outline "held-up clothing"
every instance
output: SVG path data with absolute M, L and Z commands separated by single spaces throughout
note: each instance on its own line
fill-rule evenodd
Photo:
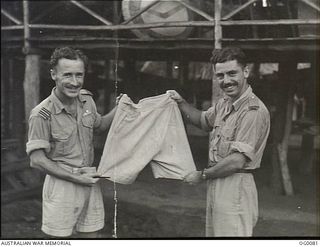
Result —
M 176 102 L 170 98 L 168 94 L 163 94 L 156 96 L 147 98 L 140 100 L 138 104 L 133 103 L 127 95 L 123 95 L 120 101 L 114 118 L 108 134 L 99 166 L 97 171 L 111 178 L 109 180 L 124 184 L 128 184 L 133 183 L 140 172 L 150 162 L 155 178 L 160 178 L 181 179 L 189 173 L 196 170 L 188 141 L 180 112 Z
M 73 173 L 78 173 L 85 170 L 89 172 L 94 172 L 96 167 L 91 167 L 94 159 L 93 136 L 93 128 L 99 128 L 101 121 L 101 116 L 97 112 L 95 104 L 89 91 L 82 89 L 77 99 L 77 119 L 68 111 L 54 93 L 55 88 L 53 88 L 51 95 L 34 108 L 31 112 L 29 120 L 29 126 L 28 141 L 26 145 L 26 151 L 29 156 L 33 150 L 43 149 L 47 157 L 61 167 Z M 79 231 L 84 232 L 90 232 L 100 230 L 104 225 L 104 210 L 101 190 L 98 183 L 91 187 L 70 182 L 50 175 L 46 175 L 43 190 L 43 211 L 42 230 L 47 234 L 61 237 L 71 235 L 74 227 Z
M 232 103 L 228 97 L 224 97 L 201 115 L 201 124 L 203 129 L 208 130 L 212 129 L 209 154 L 210 166 L 214 166 L 218 162 L 234 152 L 242 153 L 248 159 L 244 168 L 248 172 L 237 173 L 223 178 L 212 179 L 207 182 L 207 200 L 206 237 L 219 236 L 252 236 L 252 230 L 256 223 L 258 218 L 258 200 L 255 182 L 252 173 L 246 173 L 260 167 L 261 160 L 268 136 L 270 127 L 270 118 L 268 110 L 263 103 L 252 91 L 251 86 L 241 95 L 239 99 Z

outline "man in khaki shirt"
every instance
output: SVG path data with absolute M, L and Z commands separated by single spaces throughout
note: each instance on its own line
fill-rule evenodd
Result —
M 43 188 L 43 208 L 42 231 L 50 236 L 63 237 L 69 236 L 74 232 L 80 232 L 79 237 L 97 237 L 97 231 L 104 227 L 104 208 L 101 190 L 98 183 L 99 175 L 92 165 L 94 157 L 93 138 L 93 130 L 105 131 L 110 126 L 115 113 L 115 109 L 105 116 L 101 116 L 96 110 L 96 106 L 89 91 L 82 89 L 87 65 L 87 58 L 81 51 L 66 47 L 55 49 L 50 60 L 52 78 L 56 84 L 52 91 L 51 95 L 34 108 L 31 112 L 29 120 L 29 126 L 28 141 L 25 149 L 30 157 L 30 166 L 39 169 L 47 174 L 45 180 Z
M 209 167 L 201 171 L 196 171 L 189 174 L 183 180 L 193 185 L 206 180 L 207 186 L 206 237 L 227 236 L 252 236 L 252 232 L 258 218 L 258 203 L 256 187 L 253 176 L 251 172 L 259 167 L 270 129 L 270 118 L 268 110 L 263 103 L 253 92 L 247 81 L 249 74 L 249 70 L 246 64 L 246 57 L 241 49 L 233 47 L 225 47 L 227 48 L 214 50 L 211 60 L 216 77 L 225 96 L 205 112 L 201 112 L 189 104 L 174 90 L 166 91 L 178 104 L 181 111 L 191 123 L 207 131 L 212 131 L 209 154 Z

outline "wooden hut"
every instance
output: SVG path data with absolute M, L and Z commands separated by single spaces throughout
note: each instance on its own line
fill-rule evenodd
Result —
M 34 188 L 25 174 L 21 175 L 24 181 L 21 186 L 16 177 L 18 172 L 25 171 L 27 160 L 24 153 L 27 120 L 31 109 L 43 98 L 47 96 L 52 86 L 47 71 L 47 67 L 49 56 L 54 48 L 60 46 L 72 46 L 83 49 L 89 56 L 91 61 L 89 70 L 95 83 L 86 86 L 100 93 L 103 107 L 101 111 L 107 112 L 118 92 L 125 92 L 137 99 L 153 94 L 162 92 L 169 88 L 181 89 L 188 97 L 215 101 L 221 94 L 215 80 L 209 81 L 206 75 L 205 65 L 209 60 L 212 49 L 230 45 L 243 47 L 253 65 L 253 74 L 259 70 L 260 64 L 271 63 L 278 63 L 277 82 L 269 90 L 272 94 L 270 109 L 275 109 L 272 125 L 272 137 L 269 142 L 273 151 L 273 183 L 277 191 L 284 190 L 287 195 L 293 193 L 287 162 L 288 141 L 291 133 L 293 101 L 299 78 L 298 63 L 310 63 L 309 73 L 313 75 L 308 82 L 314 90 L 308 97 L 308 107 L 313 109 L 309 114 L 310 121 L 303 122 L 306 128 L 317 125 L 319 80 L 317 73 L 319 66 L 319 2 L 312 0 L 232 0 L 198 1 L 194 0 L 164 1 L 159 0 L 149 1 L 79 1 L 75 0 L 61 1 L 25 1 L 1 1 L 1 71 L 1 145 L 4 158 L 1 165 L 2 176 L 6 177 L 10 186 L 6 195 L 26 195 L 25 190 Z M 155 61 L 164 63 L 164 75 L 147 75 L 140 71 L 147 61 Z M 192 70 L 202 70 L 203 80 L 193 85 Z M 316 131 L 310 132 L 304 142 L 310 152 Z M 264 95 L 267 101 L 270 95 Z M 206 88 L 203 92 L 198 88 Z

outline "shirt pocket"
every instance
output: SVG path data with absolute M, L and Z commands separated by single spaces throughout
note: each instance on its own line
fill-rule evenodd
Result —
M 92 129 L 94 125 L 95 119 L 93 114 L 91 113 L 82 117 L 82 123 L 84 127 L 90 128 Z
M 95 120 L 94 114 L 90 113 L 82 117 L 81 121 L 83 126 L 84 141 L 85 141 L 87 145 L 90 145 L 92 143 L 93 139 L 93 128 Z
M 54 156 L 63 156 L 70 153 L 74 145 L 72 137 L 75 129 L 74 126 L 65 126 L 65 128 L 56 129 L 52 129 L 52 148 Z
M 234 129 L 230 127 L 223 127 L 220 132 L 220 141 L 218 147 L 218 152 L 219 156 L 223 157 L 223 158 L 227 156 L 229 154 L 230 148 L 233 138 Z

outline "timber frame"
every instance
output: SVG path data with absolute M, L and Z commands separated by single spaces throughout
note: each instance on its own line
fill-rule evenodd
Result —
M 120 22 L 119 1 L 110 1 L 108 8 L 113 8 L 114 15 L 111 21 L 91 9 L 87 1 L 78 1 L 74 0 L 54 2 L 44 11 L 34 16 L 30 16 L 30 6 L 38 5 L 37 1 L 24 0 L 21 4 L 23 8 L 22 17 L 15 16 L 7 11 L 3 5 L 1 9 L 1 14 L 10 21 L 12 25 L 2 25 L 2 47 L 8 49 L 17 49 L 23 45 L 25 52 L 32 48 L 51 50 L 59 45 L 72 45 L 91 50 L 104 50 L 108 56 L 117 47 L 122 50 L 120 56 L 126 56 L 135 57 L 139 54 L 150 59 L 158 60 L 171 55 L 180 57 L 182 52 L 186 58 L 194 58 L 194 60 L 207 60 L 207 56 L 202 56 L 215 47 L 230 45 L 237 45 L 256 54 L 266 51 L 271 51 L 271 55 L 261 56 L 266 60 L 277 60 L 283 56 L 275 56 L 278 52 L 295 51 L 300 51 L 312 53 L 319 50 L 319 33 L 306 37 L 301 37 L 295 33 L 287 37 L 258 37 L 255 30 L 259 26 L 271 28 L 278 27 L 287 27 L 294 28 L 307 25 L 319 27 L 320 19 L 298 19 L 294 18 L 282 19 L 269 19 L 263 20 L 259 19 L 237 20 L 231 19 L 256 4 L 267 1 L 256 0 L 240 1 L 241 4 L 231 11 L 222 16 L 223 5 L 226 1 L 216 0 L 210 14 L 200 9 L 182 1 L 177 1 L 191 11 L 201 20 L 158 23 L 138 24 L 132 24 L 132 21 L 160 2 L 160 0 L 153 1 L 134 16 L 128 20 Z M 131 35 L 122 37 L 122 33 L 135 29 L 167 28 L 170 27 L 191 27 L 195 29 L 205 28 L 214 30 L 213 38 L 192 37 L 181 40 L 171 39 L 139 39 Z M 100 24 L 94 25 L 82 25 L 76 24 L 72 25 L 60 24 L 42 24 L 41 20 L 47 15 L 52 14 L 61 4 L 68 4 L 72 7 L 80 9 L 87 14 L 88 18 L 93 18 Z M 224 29 L 230 27 L 252 27 L 252 34 L 250 38 L 223 37 Z M 309 0 L 293 0 L 303 4 L 320 13 L 320 7 Z M 76 31 L 79 35 L 71 36 L 55 35 L 55 31 Z M 50 32 L 50 35 L 32 35 L 33 32 Z M 110 35 L 96 35 L 97 32 L 112 34 Z M 5 35 L 11 32 L 18 32 L 18 35 Z M 119 37 L 115 43 L 114 33 Z M 97 52 L 98 57 L 102 52 Z M 200 52 L 200 56 L 194 55 Z
M 274 174 L 278 171 L 282 179 L 285 193 L 289 195 L 293 193 L 286 157 L 288 149 L 288 142 L 291 126 L 292 103 L 296 78 L 296 68 L 298 62 L 309 62 L 318 68 L 319 64 L 320 38 L 319 28 L 320 24 L 320 7 L 311 0 L 287 0 L 291 4 L 301 4 L 317 13 L 317 18 L 296 18 L 297 14 L 288 9 L 288 15 L 284 18 L 258 19 L 251 15 L 247 18 L 242 19 L 238 16 L 246 10 L 252 15 L 252 7 L 277 2 L 277 0 L 238 0 L 239 5 L 223 14 L 223 10 L 227 0 L 206 1 L 211 3 L 211 9 L 205 8 L 205 11 L 189 2 L 177 1 L 198 17 L 191 21 L 187 21 L 140 24 L 132 24 L 132 21 L 160 2 L 160 0 L 154 0 L 134 16 L 127 20 L 121 20 L 120 7 L 120 1 L 80 1 L 74 0 L 50 2 L 35 14 L 34 9 L 40 8 L 40 1 L 15 1 L 18 8 L 17 14 L 9 11 L 6 7 L 6 1 L 1 1 L 1 13 L 3 20 L 1 26 L 1 49 L 7 58 L 14 54 L 18 57 L 25 56 L 25 77 L 24 84 L 25 112 L 29 112 L 39 101 L 39 65 L 40 57 L 47 58 L 55 47 L 68 45 L 90 51 L 91 56 L 103 60 L 121 59 L 130 62 L 139 60 L 168 61 L 166 62 L 179 61 L 185 65 L 190 61 L 203 61 L 208 62 L 212 49 L 231 45 L 242 47 L 254 63 L 277 62 L 281 65 L 281 76 L 285 86 L 281 93 L 285 96 L 278 106 L 280 110 L 279 119 L 275 122 L 280 123 L 279 131 L 274 134 L 277 140 L 273 143 L 275 158 L 273 162 Z M 140 30 L 154 28 L 169 28 L 172 27 L 189 27 L 194 29 L 194 35 L 184 39 L 140 39 L 134 36 L 131 30 Z M 91 20 L 91 24 L 49 23 L 41 23 L 47 16 L 56 14 L 57 9 L 67 5 L 83 12 Z M 281 29 L 287 31 L 279 35 L 269 35 L 259 35 L 259 28 L 274 30 Z M 95 4 L 106 4 L 108 14 L 104 15 L 93 9 Z M 299 35 L 299 27 L 312 27 L 315 31 L 310 35 Z M 219 95 L 218 88 L 213 79 L 212 88 L 212 101 L 216 100 Z M 209 38 L 202 34 L 204 30 L 212 32 Z M 184 82 L 186 69 L 180 79 Z M 25 124 L 29 114 L 25 114 Z M 241 30 L 247 31 L 242 36 Z M 284 120 L 280 119 L 285 116 Z

